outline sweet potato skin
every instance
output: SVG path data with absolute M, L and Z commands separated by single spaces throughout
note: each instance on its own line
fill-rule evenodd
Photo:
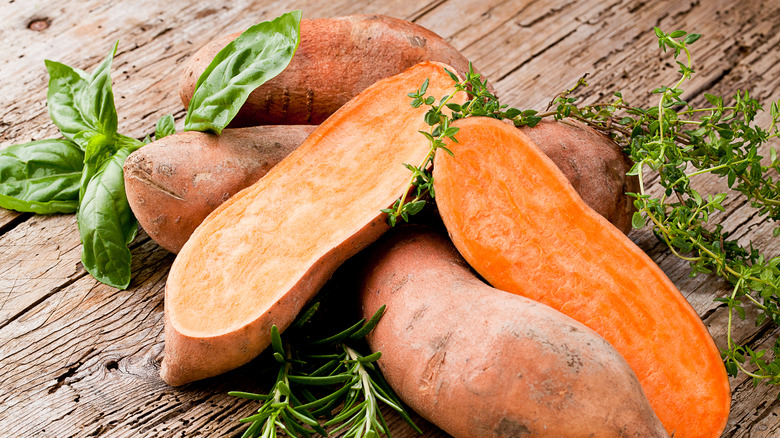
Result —
M 383 304 L 388 308 L 368 340 L 372 350 L 383 352 L 378 363 L 389 384 L 411 408 L 456 438 L 487 437 L 666 437 L 666 432 L 650 407 L 635 376 L 625 361 L 612 346 L 587 327 L 542 304 L 492 288 L 478 279 L 446 238 L 423 228 L 408 228 L 389 233 L 370 249 L 360 290 L 364 318 L 369 317 Z
M 267 124 L 319 124 L 351 98 L 378 80 L 399 73 L 420 62 L 430 60 L 448 64 L 463 76 L 468 70 L 468 61 L 460 52 L 438 35 L 418 25 L 401 19 L 378 15 L 352 15 L 343 17 L 308 19 L 301 20 L 301 40 L 295 56 L 284 71 L 254 91 L 229 126 L 234 127 Z M 240 34 L 236 33 L 221 38 L 201 48 L 188 62 L 179 83 L 180 96 L 185 108 L 189 105 L 199 77 L 217 53 Z
M 172 265 L 166 285 L 165 306 L 165 353 L 160 376 L 169 384 L 174 386 L 216 375 L 247 363 L 269 345 L 272 324 L 284 331 L 304 305 L 324 284 L 339 265 L 375 240 L 389 228 L 380 209 L 389 207 L 407 187 L 409 172 L 401 163 L 421 161 L 428 152 L 429 142 L 416 131 L 426 126 L 423 120 L 425 108 L 412 108 L 404 91 L 430 78 L 429 93 L 440 96 L 454 92 L 454 83 L 440 63 L 424 62 L 400 74 L 379 81 L 351 100 L 315 130 L 303 144 L 254 184 L 235 195 L 209 215 L 184 246 Z M 460 104 L 466 99 L 462 92 L 453 97 Z
M 316 127 L 309 125 L 283 125 L 254 127 L 224 130 L 221 136 L 191 131 L 170 135 L 143 147 L 130 155 L 124 165 L 125 185 L 129 203 L 142 228 L 162 247 L 174 253 L 178 252 L 195 229 L 211 212 L 237 192 L 255 182 L 286 156 L 301 144 Z
M 472 118 L 457 121 L 459 144 L 448 144 L 455 156 L 437 154 L 434 167 L 434 185 L 439 212 L 456 247 L 473 268 L 494 287 L 542 302 L 582 322 L 608 340 L 624 357 L 631 366 L 643 387 L 651 405 L 669 433 L 678 438 L 712 438 L 720 436 L 728 419 L 731 397 L 729 382 L 718 349 L 698 315 L 665 274 L 640 248 L 582 201 L 557 167 L 520 131 L 493 119 Z
M 636 209 L 633 203 L 634 198 L 626 194 L 639 192 L 639 182 L 637 176 L 626 176 L 633 164 L 612 139 L 582 124 L 570 121 L 558 121 L 544 120 L 532 128 L 526 127 L 521 128 L 543 153 L 549 157 L 563 173 L 586 204 L 613 224 L 626 235 L 632 230 L 632 217 Z

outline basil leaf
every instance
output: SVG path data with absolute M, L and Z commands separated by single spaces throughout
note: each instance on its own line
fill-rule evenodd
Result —
M 284 14 L 269 22 L 263 22 L 251 27 L 220 51 L 199 78 L 185 120 L 185 131 L 212 131 L 219 134 L 235 116 L 252 91 L 281 72 L 289 63 L 297 49 L 300 39 L 300 25 L 301 11 L 297 10 Z
M 102 164 L 115 154 L 118 149 L 115 144 L 114 138 L 107 136 L 96 131 L 88 130 L 80 132 L 73 138 L 84 147 L 85 152 L 84 159 L 84 166 L 81 178 L 81 186 L 79 194 L 79 203 L 83 199 L 84 193 L 89 182 Z
M 164 116 L 159 119 L 156 125 L 155 136 L 155 140 L 158 140 L 167 136 L 175 133 L 176 131 L 173 115 L 169 114 Z
M 89 76 L 81 70 L 75 69 L 64 64 L 48 60 L 44 60 L 50 77 L 47 95 L 47 104 L 50 117 L 53 122 L 67 139 L 74 140 L 74 136 L 85 129 L 90 129 L 81 109 L 76 103 L 78 95 L 87 87 Z
M 133 148 L 122 148 L 103 163 L 87 184 L 77 215 L 77 219 L 82 245 L 81 259 L 86 270 L 99 281 L 120 289 L 126 289 L 130 281 L 131 255 L 128 245 L 135 237 L 138 225 L 126 198 L 122 166 L 127 156 L 132 152 Z
M 0 152 L 0 207 L 23 212 L 31 212 L 40 214 L 63 213 L 74 213 L 78 206 L 78 198 L 84 155 L 78 145 L 68 140 L 62 139 L 56 140 L 52 139 L 11 146 Z
M 110 72 L 112 61 L 117 48 L 116 43 L 111 52 L 91 76 L 82 71 L 54 61 L 45 60 L 50 77 L 47 95 L 47 103 L 51 119 L 66 138 L 77 142 L 82 148 L 86 148 L 86 143 L 89 139 L 79 135 L 85 131 L 94 131 L 109 137 L 117 132 L 118 119 L 114 103 Z
M 101 64 L 92 74 L 89 78 L 87 88 L 81 91 L 78 96 L 79 100 L 78 105 L 82 110 L 88 123 L 95 130 L 105 135 L 109 136 L 117 133 L 118 119 L 117 112 L 115 107 L 112 88 L 111 69 L 112 62 L 118 46 L 118 41 L 106 58 Z

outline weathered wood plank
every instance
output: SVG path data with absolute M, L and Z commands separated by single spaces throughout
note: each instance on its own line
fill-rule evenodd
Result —
M 134 245 L 134 277 L 129 291 L 118 291 L 96 283 L 79 264 L 78 236 L 72 215 L 42 217 L 0 211 L 0 434 L 19 436 L 234 436 L 241 428 L 235 421 L 252 410 L 249 404 L 225 395 L 231 389 L 262 391 L 267 383 L 257 378 L 257 364 L 177 390 L 163 385 L 157 375 L 162 352 L 162 292 L 171 257 L 142 234 Z M 741 87 L 764 100 L 780 97 L 780 4 L 767 0 L 687 2 L 641 1 L 543 0 L 443 0 L 421 3 L 396 0 L 366 2 L 349 0 L 328 3 L 310 0 L 296 3 L 308 17 L 377 12 L 416 20 L 452 41 L 489 77 L 506 104 L 541 109 L 555 95 L 588 71 L 591 85 L 582 95 L 590 103 L 619 88 L 634 105 L 649 102 L 648 90 L 675 79 L 674 67 L 658 68 L 670 59 L 658 53 L 652 32 L 653 25 L 700 32 L 706 36 L 693 47 L 697 76 L 687 89 L 693 101 L 702 102 L 704 92 L 728 94 Z M 187 1 L 10 0 L 1 4 L 0 41 L 6 42 L 0 65 L 0 147 L 57 135 L 45 111 L 45 57 L 90 70 L 99 63 L 115 39 L 121 41 L 114 65 L 114 87 L 122 132 L 139 138 L 149 133 L 160 115 L 172 113 L 180 120 L 184 113 L 177 96 L 178 71 L 193 51 L 218 35 L 239 30 L 289 9 L 288 2 L 243 0 L 217 6 Z M 632 233 L 632 238 L 657 261 L 702 315 L 719 345 L 723 346 L 727 312 L 711 299 L 728 292 L 723 283 L 704 277 L 688 278 L 686 265 L 664 251 L 647 230 Z M 731 380 L 734 394 L 733 410 L 725 437 L 773 437 L 780 433 L 778 388 L 752 384 L 742 376 Z M 777 255 L 780 245 L 770 237 L 773 226 L 737 202 L 727 205 L 726 226 L 742 239 L 753 239 L 761 250 Z M 771 347 L 780 330 L 736 321 L 735 338 L 757 348 Z M 417 436 L 396 417 L 392 417 L 393 436 Z M 424 436 L 447 436 L 423 421 Z M 713 178 L 701 182 L 704 191 L 722 187 Z

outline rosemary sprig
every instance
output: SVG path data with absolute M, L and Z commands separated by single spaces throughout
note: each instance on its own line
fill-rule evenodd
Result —
M 587 84 L 584 76 L 571 88 L 559 94 L 544 113 L 507 107 L 487 91 L 486 83 L 471 71 L 466 79 L 455 86 L 457 90 L 467 92 L 470 100 L 447 116 L 430 96 L 426 97 L 424 87 L 410 94 L 413 106 L 423 104 L 431 106 L 426 116 L 432 132 L 424 133 L 431 143 L 431 152 L 422 166 L 414 167 L 410 185 L 416 194 L 414 198 L 401 197 L 389 211 L 389 223 L 394 225 L 398 217 L 408 221 L 408 214 L 421 210 L 425 199 L 434 197 L 430 167 L 436 150 L 443 147 L 445 136 L 456 142 L 451 122 L 462 117 L 485 116 L 510 120 L 517 126 L 534 125 L 545 117 L 576 119 L 610 135 L 623 146 L 635 164 L 629 172 L 639 177 L 640 191 L 634 194 L 637 211 L 632 219 L 633 228 L 642 228 L 649 222 L 656 237 L 681 259 L 690 263 L 692 275 L 715 274 L 731 286 L 731 294 L 716 299 L 726 305 L 729 310 L 725 349 L 721 351 L 727 370 L 732 376 L 742 372 L 758 381 L 780 384 L 780 340 L 776 340 L 770 351 L 756 351 L 735 341 L 733 334 L 733 315 L 746 319 L 745 306 L 753 306 L 759 311 L 755 323 L 758 327 L 768 320 L 780 325 L 780 257 L 766 257 L 750 244 L 742 245 L 715 219 L 727 201 L 737 196 L 743 196 L 758 213 L 776 222 L 780 219 L 780 181 L 776 180 L 780 165 L 775 147 L 769 147 L 769 164 L 765 166 L 762 151 L 769 139 L 780 137 L 780 100 L 770 103 L 771 120 L 767 128 L 755 125 L 755 117 L 764 108 L 746 91 L 737 91 L 728 105 L 722 97 L 709 94 L 704 95 L 710 106 L 696 107 L 684 100 L 682 87 L 694 74 L 690 48 L 702 35 L 678 30 L 668 34 L 655 27 L 659 47 L 665 52 L 670 49 L 681 74 L 674 85 L 657 87 L 652 93 L 658 96 L 657 104 L 645 108 L 626 105 L 620 92 L 615 92 L 613 101 L 580 106 L 571 94 Z M 708 173 L 726 178 L 729 192 L 706 194 L 695 190 L 692 181 Z M 651 196 L 646 185 L 648 172 L 657 173 L 663 192 L 659 197 Z M 774 228 L 773 236 L 780 235 L 779 226 Z M 451 135 L 443 135 L 448 127 Z
M 369 321 L 362 320 L 333 335 L 319 338 L 324 328 L 319 324 L 310 324 L 311 320 L 319 305 L 318 301 L 302 314 L 282 337 L 276 327 L 272 327 L 272 343 L 273 355 L 279 366 L 276 381 L 268 395 L 242 392 L 230 392 L 234 396 L 261 401 L 261 405 L 256 414 L 239 421 L 251 423 L 241 438 L 275 438 L 279 429 L 292 438 L 311 436 L 314 432 L 326 437 L 328 433 L 323 427 L 336 426 L 331 433 L 346 429 L 345 438 L 376 438 L 390 433 L 380 409 L 383 402 L 401 415 L 416 430 L 421 433 L 374 365 L 381 356 L 380 352 L 364 355 L 360 353 L 358 346 L 379 321 L 385 308 L 380 308 Z M 317 419 L 328 419 L 322 426 Z
M 328 434 L 319 424 L 315 418 L 291 391 L 291 373 L 293 364 L 291 347 L 289 343 L 284 343 L 276 326 L 272 326 L 272 338 L 273 356 L 279 365 L 279 369 L 276 380 L 269 394 L 265 395 L 242 392 L 230 392 L 229 395 L 244 398 L 261 401 L 262 403 L 256 414 L 238 421 L 252 424 L 244 433 L 241 438 L 277 438 L 277 429 L 281 429 L 287 436 L 295 438 L 300 437 L 309 437 L 316 432 L 326 436 Z M 309 427 L 302 426 L 301 422 Z

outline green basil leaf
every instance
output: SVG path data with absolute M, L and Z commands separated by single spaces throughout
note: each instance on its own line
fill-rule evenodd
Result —
M 252 91 L 281 72 L 289 63 L 297 49 L 300 39 L 300 25 L 301 11 L 297 10 L 284 14 L 270 22 L 263 22 L 251 27 L 220 51 L 199 78 L 185 120 L 185 131 L 212 131 L 219 134 L 235 116 Z
M 76 141 L 82 148 L 86 148 L 86 139 L 79 135 L 85 131 L 93 131 L 109 137 L 117 132 L 118 118 L 114 103 L 110 72 L 113 58 L 117 48 L 116 43 L 108 56 L 92 74 L 88 75 L 82 71 L 54 61 L 46 61 L 46 65 L 50 75 L 49 88 L 47 95 L 47 101 L 50 117 L 66 138 Z
M 46 66 L 50 76 L 47 100 L 50 117 L 65 137 L 78 143 L 82 148 L 86 150 L 88 138 L 81 134 L 85 131 L 94 131 L 109 137 L 117 132 L 118 119 L 114 103 L 110 72 L 112 61 L 117 48 L 116 43 L 111 52 L 91 76 L 82 71 L 57 62 L 46 60 Z
M 78 97 L 88 86 L 89 75 L 81 70 L 73 68 L 61 63 L 48 60 L 44 60 L 50 77 L 47 95 L 47 104 L 50 117 L 53 122 L 67 139 L 74 140 L 74 136 L 84 130 L 91 128 L 83 115 L 82 110 L 77 103 Z
M 113 156 L 118 149 L 115 143 L 115 139 L 93 130 L 85 130 L 74 136 L 74 140 L 81 144 L 85 151 L 84 160 L 84 166 L 81 178 L 81 186 L 79 194 L 79 203 L 83 199 L 86 188 L 89 182 L 103 163 Z
M 169 114 L 165 115 L 159 119 L 156 125 L 155 136 L 155 140 L 158 140 L 172 134 L 175 134 L 176 130 L 173 115 Z
M 88 80 L 87 88 L 83 90 L 79 95 L 79 105 L 82 109 L 87 121 L 93 129 L 105 135 L 109 136 L 117 133 L 118 119 L 117 112 L 115 107 L 112 88 L 111 69 L 112 62 L 118 46 L 118 41 L 106 58 L 91 75 Z
M 126 198 L 122 166 L 127 156 L 132 152 L 132 148 L 122 148 L 102 164 L 87 184 L 77 215 L 77 219 L 82 245 L 82 262 L 86 270 L 99 281 L 120 289 L 126 289 L 130 281 L 131 255 L 128 245 L 135 237 L 138 225 Z
M 63 213 L 72 213 L 77 210 L 80 179 L 82 171 L 84 154 L 76 143 L 65 139 L 35 141 L 30 143 L 12 146 L 0 151 L 0 207 L 23 212 L 31 212 L 40 214 Z

